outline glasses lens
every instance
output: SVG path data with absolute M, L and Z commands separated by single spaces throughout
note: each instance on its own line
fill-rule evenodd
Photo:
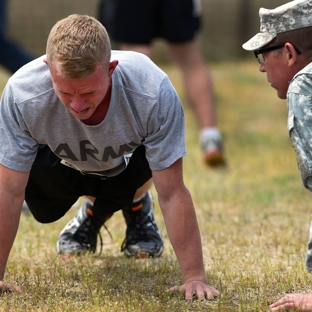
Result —
M 264 64 L 265 60 L 263 54 L 261 53 L 259 54 L 258 55 L 258 59 L 260 64 Z

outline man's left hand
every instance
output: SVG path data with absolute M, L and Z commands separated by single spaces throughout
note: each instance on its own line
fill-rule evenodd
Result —
M 175 286 L 169 289 L 173 293 L 179 293 L 179 292 L 184 294 L 186 300 L 192 300 L 195 295 L 199 300 L 212 299 L 218 296 L 220 294 L 219 293 L 214 287 L 210 286 L 205 283 L 201 281 L 192 281 L 179 286 Z

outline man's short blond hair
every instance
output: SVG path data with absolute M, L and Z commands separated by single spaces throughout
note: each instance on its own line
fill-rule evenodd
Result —
M 51 30 L 47 42 L 46 53 L 49 67 L 53 66 L 59 75 L 70 78 L 84 78 L 90 75 L 95 71 L 97 67 L 102 66 L 104 70 L 108 70 L 108 66 L 110 61 L 111 51 L 111 47 L 109 37 L 103 25 L 94 18 L 86 15 L 73 14 L 57 22 Z

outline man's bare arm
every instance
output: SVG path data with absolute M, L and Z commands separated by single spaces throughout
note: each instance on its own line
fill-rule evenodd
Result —
M 3 286 L 3 282 L 7 261 L 17 232 L 25 191 L 29 175 L 29 173 L 18 172 L 7 168 L 0 164 L 0 292 L 10 290 L 9 288 Z M 17 286 L 16 288 L 17 292 L 19 290 Z
M 185 285 L 172 287 L 171 290 L 175 292 L 180 290 L 185 293 L 185 299 L 192 299 L 194 292 L 200 300 L 206 297 L 211 298 L 219 294 L 213 287 L 207 285 L 206 275 L 204 269 L 201 240 L 196 215 L 191 196 L 184 184 L 183 180 L 182 159 L 180 159 L 167 169 L 159 171 L 153 171 L 153 176 L 155 187 L 157 191 L 159 199 L 159 203 L 163 214 L 169 238 L 178 259 Z

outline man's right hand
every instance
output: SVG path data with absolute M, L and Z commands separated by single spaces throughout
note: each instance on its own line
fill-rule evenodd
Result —
M 20 287 L 16 285 L 9 283 L 5 283 L 2 281 L 0 281 L 0 295 L 4 293 L 10 293 L 15 292 L 20 294 L 21 292 L 22 294 L 22 291 Z

